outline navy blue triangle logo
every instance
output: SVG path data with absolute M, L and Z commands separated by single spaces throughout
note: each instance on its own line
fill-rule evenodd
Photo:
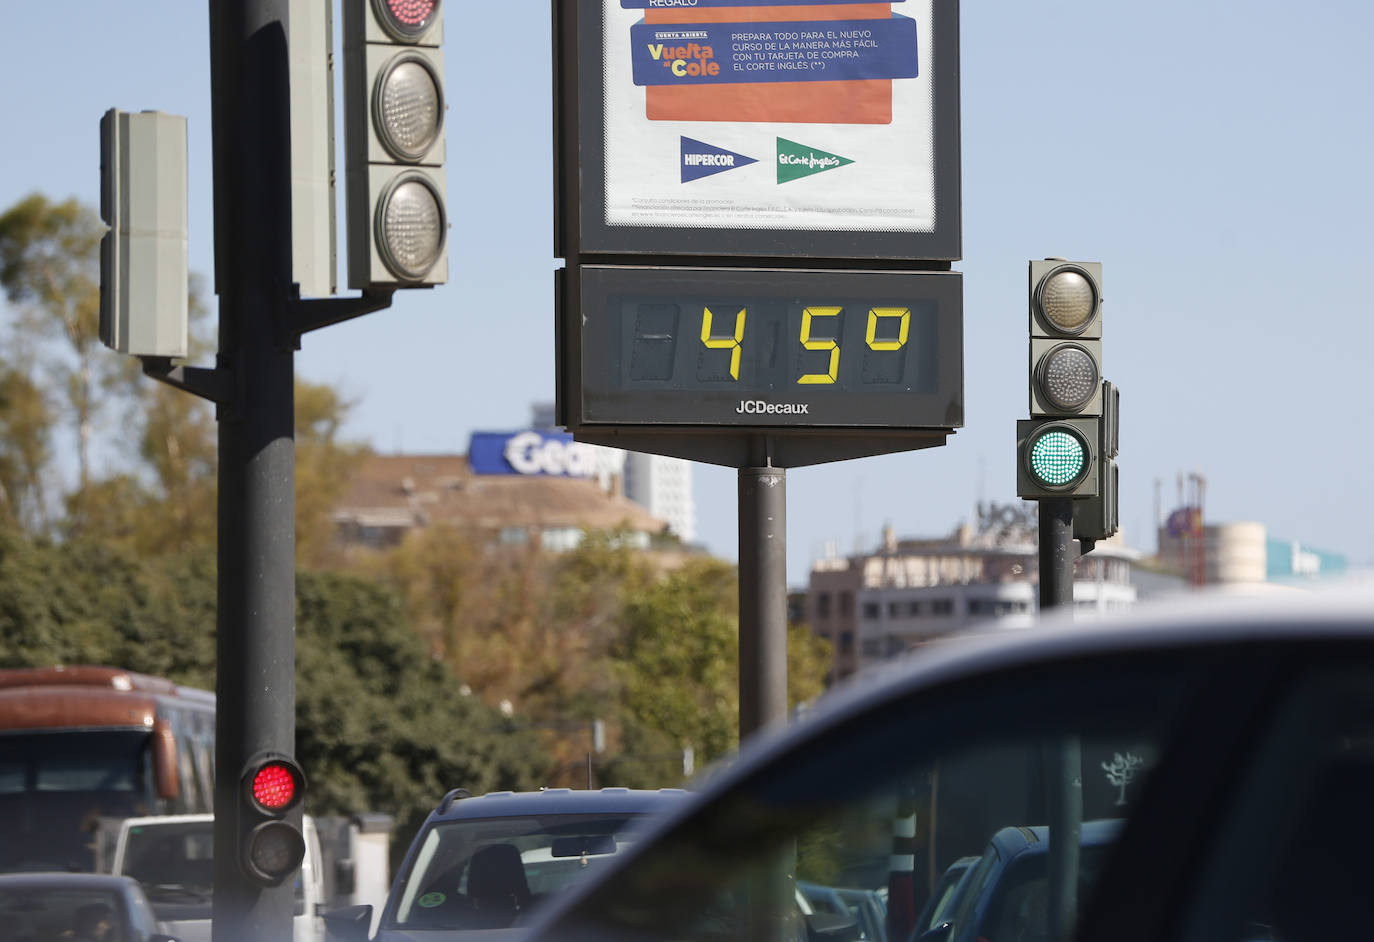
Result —
M 697 179 L 757 162 L 757 160 L 737 153 L 683 136 L 681 140 L 681 182 L 686 183 Z

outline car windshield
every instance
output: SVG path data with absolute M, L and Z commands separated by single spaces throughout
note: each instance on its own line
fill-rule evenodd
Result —
M 629 844 L 636 814 L 615 813 L 607 814 L 549 814 L 436 822 L 423 836 L 388 925 L 400 928 L 505 928 L 525 919 L 539 904 L 582 879 Z
M 111 891 L 75 886 L 37 886 L 30 884 L 20 887 L 0 889 L 0 942 L 15 940 L 71 940 L 75 942 L 130 942 L 122 928 L 126 922 L 123 908 L 117 895 Z
M 213 821 L 206 820 L 197 822 L 172 822 L 131 826 L 128 832 L 123 871 L 143 884 L 152 900 L 185 893 L 208 895 L 213 885 Z
M 1065 668 L 1063 682 L 1040 677 L 1034 710 L 1016 681 L 939 694 L 932 704 L 905 703 L 882 716 L 853 721 L 718 797 L 708 813 L 682 820 L 610 881 L 598 884 L 550 938 L 791 941 L 821 937 L 845 937 L 907 942 L 929 930 L 916 924 L 950 866 L 978 861 L 943 910 L 948 925 L 934 942 L 1028 942 L 1044 938 L 1043 891 L 1074 908 L 1080 903 L 1079 882 L 1091 880 L 1114 839 L 1116 819 L 1125 818 L 1147 782 L 1175 724 L 1194 707 L 1191 688 L 1172 664 L 1158 662 L 1087 676 Z M 1049 860 L 1050 832 L 1081 835 L 1079 853 Z

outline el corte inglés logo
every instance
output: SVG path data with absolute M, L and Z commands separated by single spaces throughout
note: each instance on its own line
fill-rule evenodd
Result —
M 851 159 L 811 147 L 781 138 L 777 138 L 777 182 L 780 184 L 840 167 L 855 162 Z

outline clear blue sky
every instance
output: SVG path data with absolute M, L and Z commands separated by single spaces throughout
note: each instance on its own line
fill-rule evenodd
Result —
M 1156 481 L 1170 510 L 1179 472 L 1204 475 L 1208 519 L 1263 521 L 1271 534 L 1374 563 L 1370 378 L 1374 373 L 1374 5 L 1367 1 L 1169 0 L 1147 4 L 1048 0 L 1039 4 L 965 2 L 961 22 L 964 272 L 966 425 L 945 448 L 789 471 L 788 580 L 798 586 L 828 540 L 844 552 L 872 544 L 886 521 L 902 536 L 947 533 L 981 500 L 1014 502 L 1014 422 L 1026 415 L 1026 261 L 1050 255 L 1104 262 L 1105 374 L 1122 389 L 1121 522 L 1129 543 L 1152 551 Z M 464 452 L 471 430 L 523 427 L 532 403 L 554 397 L 550 12 L 542 0 L 446 5 L 451 283 L 434 291 L 402 292 L 391 310 L 307 335 L 297 362 L 302 377 L 332 383 L 358 402 L 346 432 L 382 451 Z M 7 3 L 0 45 L 5 143 L 0 160 L 0 209 L 32 191 L 99 204 L 99 117 L 108 108 L 164 110 L 189 117 L 191 266 L 209 276 L 212 256 L 208 3 L 203 0 L 77 0 L 56 17 L 48 5 Z M 719 556 L 736 556 L 735 471 L 698 465 L 696 484 L 700 537 Z

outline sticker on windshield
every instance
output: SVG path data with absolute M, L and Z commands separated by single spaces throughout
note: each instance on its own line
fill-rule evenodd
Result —
M 443 904 L 446 900 L 446 894 L 439 892 L 431 892 L 420 897 L 416 900 L 417 905 L 423 908 L 434 908 Z

